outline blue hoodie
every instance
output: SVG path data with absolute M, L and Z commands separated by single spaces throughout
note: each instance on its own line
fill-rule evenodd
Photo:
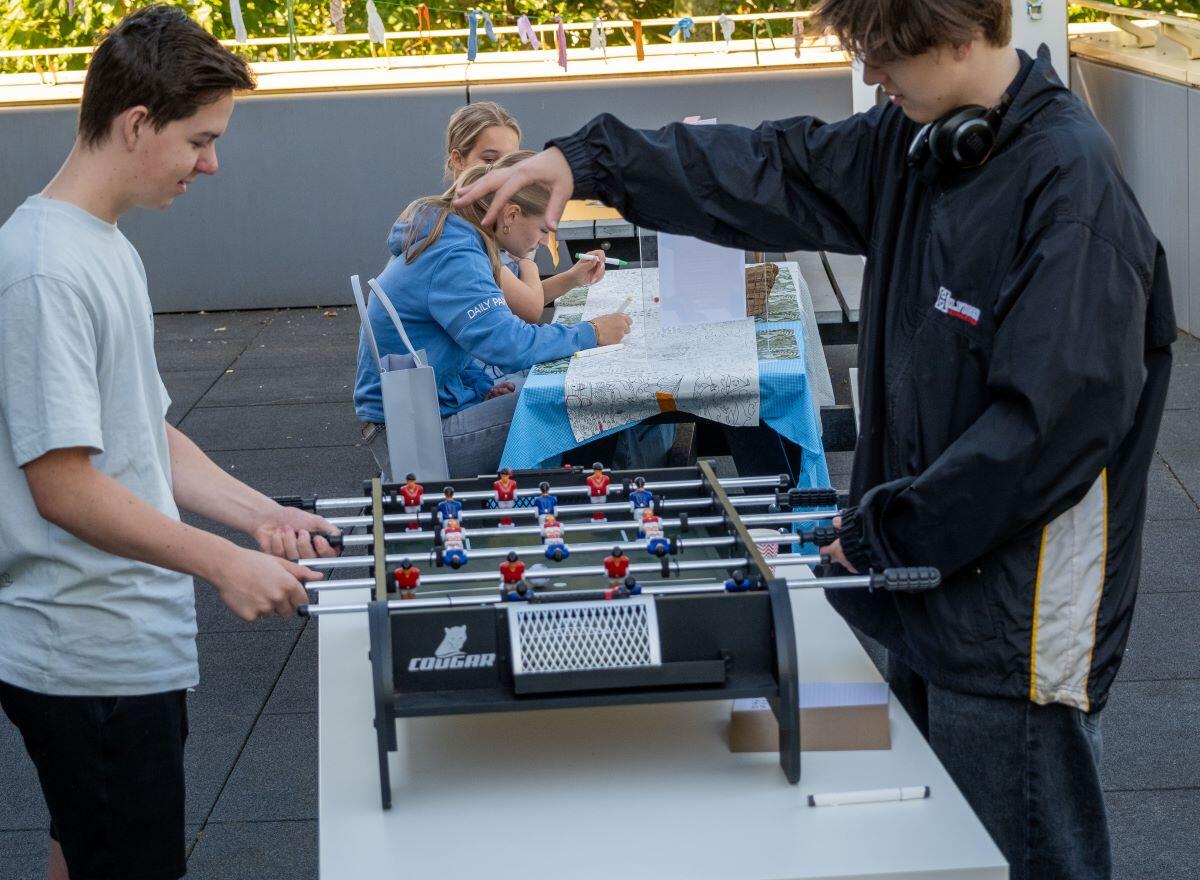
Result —
M 494 365 L 506 373 L 524 370 L 539 362 L 557 359 L 596 345 L 595 329 L 585 321 L 573 326 L 529 324 L 511 312 L 495 279 L 480 232 L 467 222 L 451 213 L 438 240 L 409 265 L 402 256 L 410 224 L 397 221 L 388 240 L 389 249 L 397 256 L 376 279 L 397 312 L 414 347 L 425 350 L 434 373 L 443 418 L 482 401 L 495 382 L 479 363 Z M 378 368 L 364 339 L 360 337 L 355 394 L 356 413 L 362 422 L 384 424 Z M 384 307 L 372 297 L 367 312 L 381 355 L 408 353 Z M 430 227 L 436 216 L 431 209 L 417 218 L 419 226 Z

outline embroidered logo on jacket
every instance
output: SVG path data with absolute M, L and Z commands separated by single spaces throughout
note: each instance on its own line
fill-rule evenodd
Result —
M 961 320 L 973 326 L 977 325 L 982 311 L 977 307 L 954 298 L 951 292 L 943 286 L 939 288 L 937 299 L 935 303 L 935 308 L 943 313 Z

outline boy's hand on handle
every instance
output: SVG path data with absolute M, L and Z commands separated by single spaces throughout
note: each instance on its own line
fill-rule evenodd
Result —
M 556 229 L 566 204 L 574 190 L 573 176 L 569 164 L 560 150 L 552 147 L 532 157 L 507 168 L 493 170 L 470 186 L 463 189 L 454 200 L 454 208 L 462 208 L 491 193 L 495 194 L 482 225 L 486 228 L 493 227 L 503 207 L 518 191 L 532 183 L 540 183 L 551 192 L 545 217 L 547 228 Z
M 831 562 L 839 564 L 850 572 L 857 574 L 857 570 L 847 559 L 842 548 L 839 539 L 821 549 L 822 554 L 828 556 Z M 842 523 L 842 518 L 839 516 L 833 518 L 833 522 L 834 528 L 840 528 Z
M 262 552 L 287 559 L 293 559 L 337 556 L 340 551 L 332 547 L 320 533 L 339 534 L 340 530 L 323 517 L 295 507 L 277 505 L 260 523 L 252 534 Z
M 240 618 L 249 622 L 274 614 L 286 619 L 291 617 L 299 606 L 307 604 L 309 599 L 303 583 L 322 579 L 324 575 L 287 560 L 244 548 L 235 548 L 227 564 L 213 582 L 223 602 Z
M 597 338 L 597 347 L 619 343 L 628 333 L 632 324 L 632 319 L 629 315 L 618 312 L 604 315 L 591 319 Z

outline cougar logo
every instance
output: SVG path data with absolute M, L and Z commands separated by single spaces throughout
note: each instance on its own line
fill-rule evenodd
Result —
M 463 649 L 468 638 L 467 625 L 444 627 L 444 635 L 433 656 L 411 657 L 408 666 L 408 672 L 420 672 L 456 669 L 489 668 L 495 666 L 495 653 L 466 654 Z
M 444 628 L 445 635 L 441 643 L 435 651 L 435 656 L 439 658 L 461 656 L 465 653 L 462 649 L 467 637 L 465 625 Z

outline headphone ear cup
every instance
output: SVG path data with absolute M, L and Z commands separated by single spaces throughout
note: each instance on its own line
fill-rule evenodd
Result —
M 910 144 L 907 154 L 907 164 L 911 167 L 919 169 L 928 160 L 930 153 L 929 136 L 933 123 L 928 123 L 920 128 Z
M 946 167 L 971 168 L 983 164 L 989 156 L 995 144 L 995 132 L 988 118 L 987 108 L 971 105 L 957 110 L 933 124 L 929 137 L 930 152 Z

